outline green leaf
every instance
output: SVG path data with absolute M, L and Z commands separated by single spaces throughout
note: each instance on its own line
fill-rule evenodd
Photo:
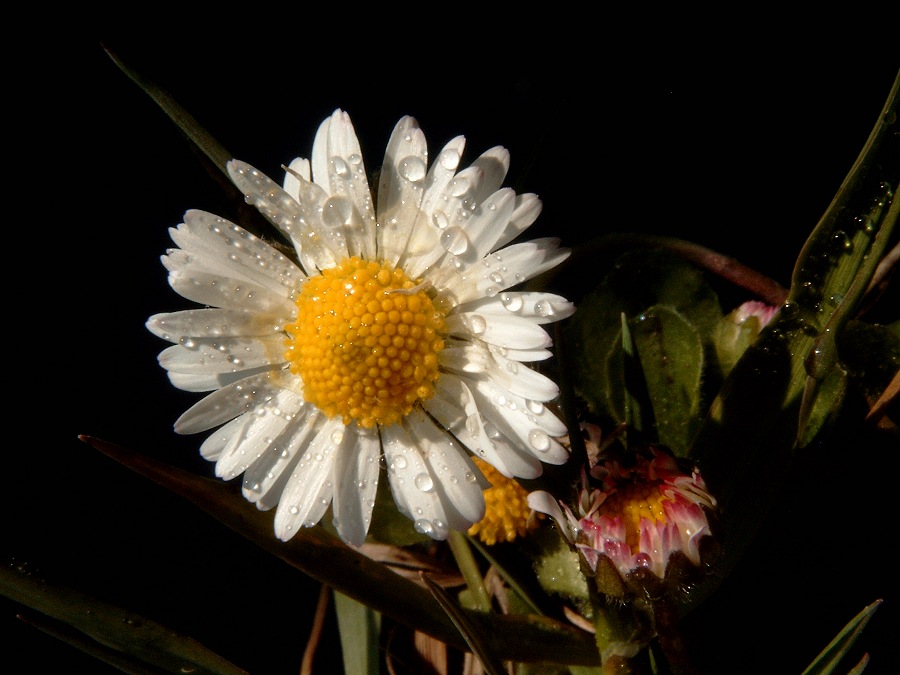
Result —
M 379 650 L 381 615 L 377 612 L 339 592 L 333 591 L 344 669 L 348 673 L 378 673 L 381 655 Z
M 803 672 L 802 675 L 829 675 L 835 671 L 866 625 L 883 601 L 877 600 L 866 607 L 847 624 L 841 631 Z
M 151 667 L 167 672 L 211 673 L 225 675 L 239 675 L 246 672 L 203 646 L 192 638 L 179 634 L 165 626 L 76 590 L 51 583 L 32 574 L 24 566 L 7 564 L 0 567 L 0 593 L 60 623 L 55 625 L 39 618 L 32 621 L 39 628 L 90 654 L 127 672 L 147 672 Z
M 629 251 L 617 258 L 614 266 L 597 287 L 581 300 L 575 313 L 568 321 L 564 329 L 569 361 L 573 366 L 574 386 L 595 413 L 611 415 L 617 423 L 624 421 L 622 380 L 620 375 L 612 382 L 607 358 L 618 348 L 621 341 L 621 315 L 625 314 L 632 331 L 649 309 L 659 313 L 668 310 L 678 316 L 692 328 L 675 327 L 676 321 L 665 320 L 666 330 L 674 329 L 684 344 L 683 336 L 691 332 L 700 337 L 702 350 L 713 350 L 712 337 L 722 315 L 718 299 L 707 283 L 701 271 L 672 252 L 662 249 Z M 681 445 L 677 438 L 689 435 L 685 428 L 677 433 L 673 425 L 679 424 L 673 414 L 666 419 L 669 436 Z M 654 379 L 664 378 L 664 372 L 657 370 Z M 685 371 L 686 380 L 693 378 Z M 689 426 L 690 421 L 680 420 Z M 646 348 L 652 351 L 648 341 Z
M 795 450 L 820 434 L 842 393 L 840 357 L 837 338 L 857 308 L 892 235 L 900 205 L 892 196 L 900 180 L 898 138 L 891 125 L 897 117 L 899 75 L 865 147 L 830 205 L 808 239 L 796 263 L 788 300 L 738 361 L 712 405 L 691 450 L 713 495 L 718 501 L 722 525 L 728 539 L 713 575 L 691 594 L 695 604 L 730 573 L 754 537 L 792 461 Z
M 495 651 L 489 638 L 484 634 L 481 626 L 470 620 L 469 616 L 452 599 L 443 588 L 431 581 L 427 575 L 423 574 L 422 577 L 429 589 L 450 618 L 458 628 L 472 651 L 479 659 L 486 673 L 490 675 L 508 675 L 499 655 Z
M 686 456 L 700 423 L 701 389 L 704 362 L 704 346 L 700 334 L 684 316 L 668 306 L 653 306 L 629 322 L 631 336 L 637 352 L 642 374 L 644 394 L 649 400 L 640 403 L 641 394 L 639 389 L 620 380 L 622 358 L 626 356 L 622 347 L 614 347 L 608 359 L 608 373 L 610 397 L 609 406 L 620 419 L 627 419 L 625 412 L 616 401 L 629 401 L 640 410 L 651 409 L 649 414 L 642 412 L 644 426 L 651 422 L 656 428 L 646 436 L 668 446 L 678 456 Z M 637 379 L 637 375 L 631 375 L 632 382 Z

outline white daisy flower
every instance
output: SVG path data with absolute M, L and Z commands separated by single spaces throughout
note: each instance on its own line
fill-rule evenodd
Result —
M 507 290 L 561 263 L 569 254 L 554 237 L 509 244 L 537 218 L 542 205 L 536 196 L 501 187 L 509 166 L 509 151 L 496 146 L 457 173 L 465 142 L 461 135 L 448 143 L 429 167 L 425 136 L 411 116 L 400 119 L 390 137 L 375 196 L 370 189 L 358 141 L 348 115 L 338 109 L 318 127 L 310 159 L 294 159 L 281 186 L 248 164 L 233 159 L 228 174 L 245 195 L 294 245 L 296 262 L 232 222 L 201 210 L 191 210 L 170 234 L 177 246 L 161 257 L 173 290 L 206 308 L 153 315 L 147 329 L 173 344 L 158 357 L 176 388 L 209 393 L 177 419 L 175 431 L 186 434 L 217 429 L 200 446 L 202 456 L 215 463 L 216 474 L 227 481 L 243 474 L 243 495 L 263 511 L 276 506 L 275 533 L 282 541 L 319 522 L 331 505 L 336 531 L 348 544 L 362 544 L 369 528 L 380 473 L 384 465 L 395 502 L 419 532 L 444 540 L 450 529 L 464 531 L 484 516 L 486 481 L 468 453 L 484 459 L 508 477 L 535 478 L 542 473 L 542 462 L 561 465 L 569 455 L 557 439 L 567 433 L 564 425 L 544 404 L 558 396 L 556 384 L 527 365 L 550 357 L 551 340 L 543 325 L 570 316 L 575 307 L 560 295 Z

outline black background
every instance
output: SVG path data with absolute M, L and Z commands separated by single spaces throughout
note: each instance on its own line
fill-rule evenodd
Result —
M 252 673 L 296 673 L 308 635 L 319 586 L 173 495 L 118 466 L 76 438 L 90 434 L 210 477 L 213 469 L 196 452 L 202 438 L 175 436 L 171 424 L 197 397 L 173 389 L 155 358 L 165 345 L 143 328 L 148 315 L 185 306 L 169 288 L 159 257 L 170 244 L 167 231 L 191 207 L 215 212 L 225 205 L 221 191 L 166 115 L 108 58 L 101 41 L 164 87 L 235 156 L 280 180 L 282 163 L 308 154 L 317 125 L 337 107 L 350 112 L 369 171 L 378 167 L 393 124 L 404 114 L 416 116 L 434 152 L 458 133 L 467 136 L 467 161 L 496 144 L 507 146 L 513 159 L 507 185 L 541 195 L 545 208 L 528 237 L 552 234 L 574 247 L 603 232 L 651 232 L 689 238 L 730 255 L 788 286 L 793 261 L 861 149 L 898 72 L 898 60 L 866 52 L 852 33 L 824 34 L 795 49 L 790 34 L 734 44 L 726 35 L 671 36 L 664 44 L 637 30 L 626 39 L 611 25 L 600 31 L 571 27 L 548 38 L 538 17 L 520 17 L 537 38 L 504 23 L 460 26 L 454 38 L 420 29 L 406 16 L 398 29 L 355 40 L 332 26 L 304 24 L 290 40 L 270 33 L 271 14 L 262 21 L 249 11 L 241 30 L 104 31 L 45 47 L 56 55 L 50 64 L 15 68 L 10 143 L 23 152 L 8 179 L 8 293 L 13 299 L 6 343 L 14 373 L 7 401 L 7 482 L 3 547 L 16 564 L 186 633 Z M 896 442 L 843 437 L 797 475 L 742 566 L 686 627 L 708 673 L 800 672 L 847 620 L 876 598 L 886 599 L 860 640 L 873 659 L 867 673 L 889 672 L 896 664 L 895 521 L 889 506 Z M 113 671 L 17 620 L 24 608 L 0 597 L 0 637 L 6 662 L 26 664 L 13 672 Z M 338 648 L 332 623 L 319 662 L 331 663 Z M 498 44 L 492 36 L 503 30 L 520 35 L 521 43 Z

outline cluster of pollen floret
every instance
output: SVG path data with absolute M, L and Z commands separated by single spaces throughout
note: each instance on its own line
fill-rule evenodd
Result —
M 637 483 L 621 486 L 614 492 L 601 504 L 598 510 L 598 516 L 606 516 L 612 519 L 620 518 L 625 529 L 626 542 L 632 552 L 636 552 L 640 549 L 641 533 L 641 521 L 646 519 L 653 523 L 665 524 L 668 519 L 663 505 L 667 499 L 657 486 L 646 483 Z
M 292 372 L 302 378 L 305 398 L 330 417 L 340 416 L 345 424 L 355 421 L 362 427 L 387 426 L 397 422 L 407 415 L 418 401 L 426 400 L 434 394 L 434 383 L 439 376 L 438 355 L 443 348 L 444 316 L 435 306 L 428 294 L 402 271 L 387 264 L 351 257 L 305 282 L 296 299 L 298 310 L 296 322 L 287 326 L 286 358 Z
M 482 520 L 472 525 L 467 532 L 471 536 L 476 536 L 487 545 L 493 545 L 499 542 L 512 542 L 518 537 L 524 537 L 528 531 L 537 527 L 543 514 L 534 514 L 538 517 L 532 517 L 532 511 L 527 502 L 527 491 L 516 481 L 506 477 L 486 462 L 477 457 L 472 458 L 491 485 L 484 492 L 486 507 L 485 515 Z

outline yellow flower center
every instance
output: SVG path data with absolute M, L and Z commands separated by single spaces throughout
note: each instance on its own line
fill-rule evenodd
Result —
M 443 348 L 444 315 L 436 309 L 430 297 L 401 271 L 388 265 L 352 257 L 312 278 L 304 284 L 296 300 L 298 311 L 297 322 L 285 327 L 288 334 L 286 355 L 291 371 L 303 379 L 305 398 L 330 417 L 340 415 L 345 424 L 355 421 L 363 427 L 392 425 L 408 414 L 416 402 L 430 398 L 434 393 L 433 384 L 438 377 L 438 354 Z
M 626 541 L 632 552 L 638 551 L 640 544 L 640 522 L 645 517 L 653 522 L 665 523 L 667 519 L 662 505 L 667 499 L 655 484 L 640 483 L 621 486 L 603 502 L 599 510 L 600 514 L 611 518 L 620 517 L 624 522 L 626 533 Z
M 472 458 L 491 485 L 484 492 L 486 507 L 484 518 L 470 527 L 467 533 L 471 536 L 478 536 L 480 540 L 489 545 L 493 545 L 499 542 L 512 542 L 518 537 L 524 537 L 529 530 L 536 529 L 543 514 L 536 514 L 535 518 L 530 518 L 532 511 L 527 502 L 527 491 L 517 481 L 507 478 L 491 465 L 477 457 Z

